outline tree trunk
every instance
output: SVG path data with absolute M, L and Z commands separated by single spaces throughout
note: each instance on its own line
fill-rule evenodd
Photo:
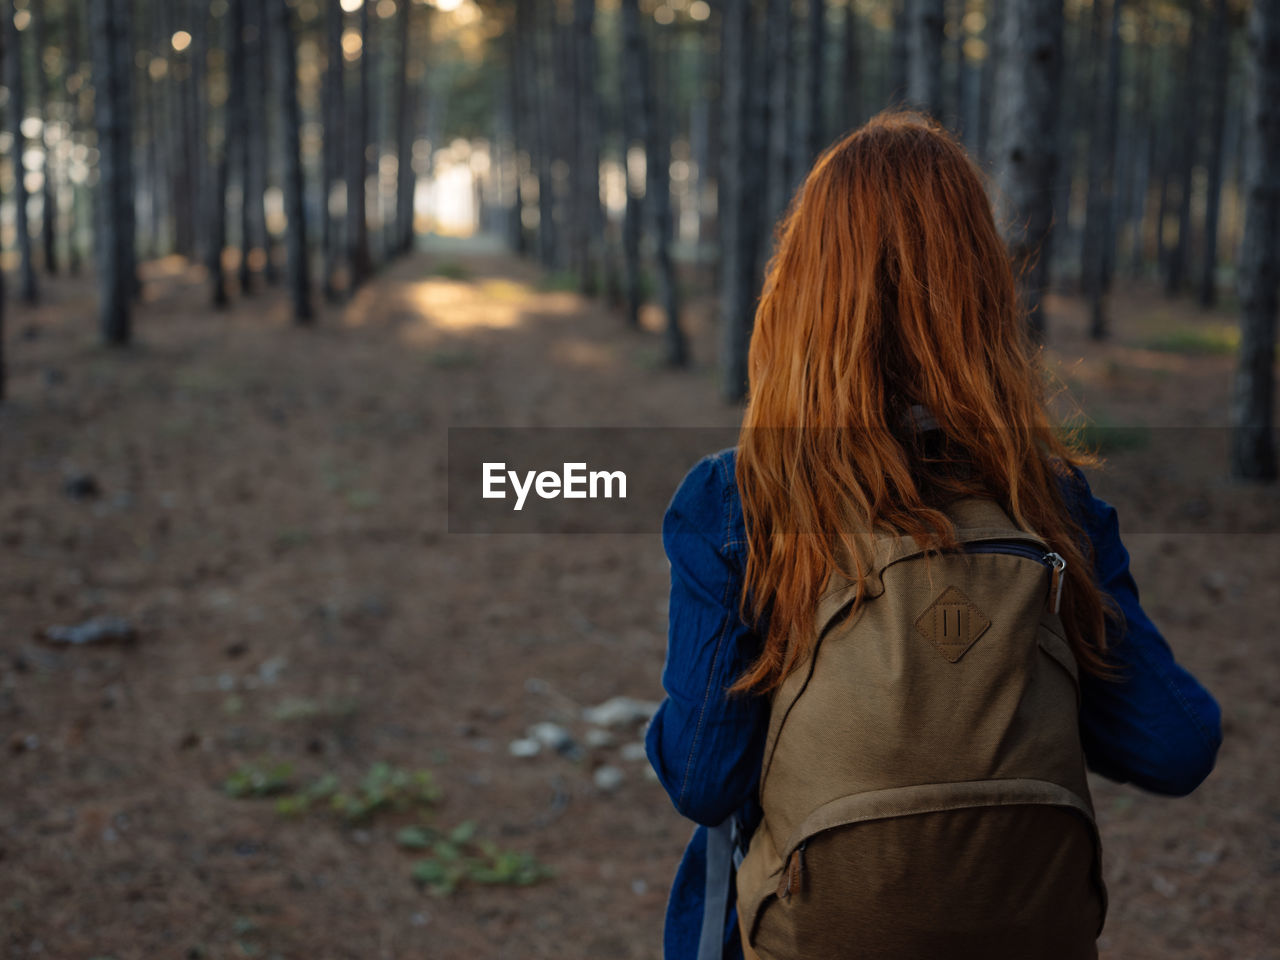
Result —
M 325 299 L 333 303 L 338 297 L 335 276 L 343 257 L 342 224 L 333 214 L 331 207 L 335 184 L 342 180 L 345 120 L 345 90 L 342 40 L 344 16 L 340 0 L 325 0 L 325 36 L 326 64 L 323 83 L 323 138 L 322 243 L 324 256 L 323 289 Z
M 647 117 L 644 101 L 644 52 L 639 15 L 638 0 L 620 0 L 620 16 L 622 39 L 623 161 L 627 184 L 626 208 L 623 229 L 626 301 L 626 321 L 629 327 L 639 328 L 639 313 L 642 302 L 642 264 L 640 255 L 644 206 L 653 201 L 650 195 L 641 200 L 643 185 L 631 169 L 630 152 L 637 145 L 643 146 L 648 142 Z M 646 156 L 646 171 L 649 164 Z
M 1239 287 L 1241 306 L 1241 345 L 1235 392 L 1232 467 L 1234 476 L 1248 480 L 1273 481 L 1278 477 L 1274 414 L 1275 393 L 1276 323 L 1280 285 L 1280 4 L 1272 0 L 1258 0 L 1252 6 L 1249 23 L 1250 58 L 1254 73 L 1247 110 L 1247 129 L 1245 147 L 1245 231 L 1241 252 Z
M 1207 167 L 1207 192 L 1204 229 L 1205 244 L 1200 282 L 1199 303 L 1207 310 L 1216 304 L 1217 294 L 1216 282 L 1218 249 L 1218 239 L 1223 171 L 1224 142 L 1226 138 L 1225 121 L 1229 78 L 1231 73 L 1231 60 L 1229 53 L 1228 13 L 1226 0 L 1214 0 L 1213 17 L 1209 36 L 1208 73 L 1210 87 L 1208 132 L 1210 150 Z
M 1129 193 L 1130 205 L 1128 210 L 1130 250 L 1128 268 L 1129 275 L 1140 277 L 1145 264 L 1145 226 L 1153 162 L 1154 143 L 1152 114 L 1154 102 L 1152 60 L 1152 26 L 1154 18 L 1149 11 L 1139 10 L 1141 23 L 1137 40 L 1138 51 L 1135 60 L 1135 88 L 1133 136 Z
M 132 43 L 127 28 L 127 0 L 89 0 L 91 23 L 94 89 L 94 109 L 99 151 L 95 253 L 100 295 L 100 328 L 103 341 L 110 345 L 127 345 L 131 340 L 130 303 L 132 291 L 127 284 L 126 250 L 132 247 L 131 220 L 122 208 L 133 200 L 122 188 L 123 170 L 131 161 L 129 145 L 126 139 L 128 128 L 121 117 L 127 107 L 123 102 L 127 85 L 120 73 L 132 63 Z
M 513 183 L 512 206 L 509 223 L 509 243 L 513 252 L 520 257 L 527 253 L 527 241 L 523 220 L 524 208 L 523 179 L 529 146 L 527 114 L 528 110 L 524 79 L 526 75 L 525 63 L 527 47 L 520 37 L 519 30 L 521 22 L 520 5 L 517 1 L 515 13 L 507 31 L 506 42 L 510 128 L 512 143 Z
M 809 0 L 807 13 L 805 39 L 805 54 L 800 60 L 805 92 L 802 135 L 798 138 L 802 152 L 800 162 L 792 172 L 792 181 L 797 184 L 805 177 L 813 161 L 826 142 L 824 98 L 825 82 L 825 56 L 826 0 Z
M 272 70 L 268 70 L 270 28 L 267 12 L 268 0 L 249 0 L 246 9 L 247 16 L 246 69 L 253 88 L 263 92 L 261 96 L 251 96 L 248 101 L 248 127 L 251 175 L 250 204 L 250 231 L 253 249 L 261 251 L 264 280 L 271 286 L 279 282 L 272 240 L 266 216 L 266 198 L 271 157 L 267 104 Z
M 210 216 L 209 223 L 210 233 L 206 264 L 210 279 L 212 304 L 217 310 L 225 307 L 228 302 L 225 273 L 223 267 L 223 255 L 226 245 L 226 214 L 229 173 L 228 143 L 230 118 L 225 110 L 223 127 L 220 133 L 213 121 L 213 105 L 209 103 L 209 122 L 205 132 L 213 154 L 210 168 L 212 184 Z M 223 30 L 224 46 L 226 50 L 226 31 L 224 26 Z M 207 12 L 212 18 L 212 8 Z
M 765 221 L 772 226 L 785 211 L 792 192 L 791 156 L 794 144 L 790 126 L 794 102 L 793 72 L 787 65 L 791 58 L 793 23 L 793 6 L 791 0 L 768 0 L 765 10 L 766 21 L 768 112 L 768 135 L 765 204 Z M 763 238 L 763 256 L 768 257 L 771 253 L 772 234 Z
M 1088 86 L 1101 72 L 1104 0 L 1095 0 L 1089 9 L 1087 27 L 1080 22 L 1085 13 L 1077 8 L 1075 20 L 1063 18 L 1062 68 L 1059 115 L 1056 125 L 1058 141 L 1058 161 L 1054 187 L 1055 261 L 1051 266 L 1064 259 L 1064 252 L 1076 253 L 1077 228 L 1074 215 L 1078 176 L 1083 165 L 1087 171 L 1087 163 L 1082 164 L 1082 153 L 1088 153 L 1080 130 L 1089 126 L 1085 105 L 1094 103 L 1096 95 Z M 1079 265 L 1069 262 L 1061 275 L 1070 277 L 1078 289 Z
M 9 96 L 7 111 L 13 143 L 12 153 L 13 161 L 15 228 L 20 256 L 18 294 L 22 302 L 33 305 L 39 301 L 28 220 L 28 195 L 25 180 L 23 158 L 26 148 L 26 138 L 21 129 L 25 116 L 23 65 L 21 34 L 14 21 L 15 10 L 13 0 L 7 0 L 3 7 L 5 52 L 5 75 Z
M 1105 339 L 1109 332 L 1106 311 L 1108 238 L 1114 226 L 1115 162 L 1120 82 L 1122 40 L 1119 28 L 1123 0 L 1111 0 L 1111 21 L 1105 73 L 1095 71 L 1096 80 L 1091 101 L 1100 107 L 1089 141 L 1088 189 L 1084 238 L 1081 254 L 1081 288 L 1090 308 L 1090 335 L 1095 340 Z
M 597 52 L 594 31 L 596 0 L 575 0 L 574 7 L 575 52 L 579 81 L 576 85 L 578 98 L 577 108 L 578 150 L 575 165 L 580 172 L 578 179 L 579 194 L 578 225 L 581 247 L 579 284 L 582 293 L 594 296 L 599 290 L 602 258 L 603 220 L 600 199 L 600 131 L 599 122 L 600 108 L 595 79 L 597 75 Z
M 73 72 L 78 75 L 78 87 L 70 96 L 68 106 L 72 131 L 93 129 L 94 123 L 91 107 L 86 93 L 90 85 L 91 69 L 86 72 L 84 65 L 84 52 L 81 46 L 81 38 L 86 31 L 80 17 L 87 15 L 83 4 L 78 2 L 64 9 L 65 39 L 69 60 L 69 68 L 66 75 L 68 82 Z M 73 276 L 79 275 L 81 266 L 80 227 L 84 191 L 73 182 L 69 182 L 70 206 L 65 247 L 68 271 Z
M 686 341 L 680 326 L 678 282 L 670 249 L 673 223 L 670 196 L 670 112 L 671 94 L 669 58 L 659 27 L 653 71 L 649 69 L 650 59 L 642 33 L 640 49 L 642 56 L 641 73 L 645 112 L 647 191 L 655 241 L 655 262 L 660 289 L 659 293 L 665 316 L 664 337 L 667 365 L 674 367 L 685 367 L 688 358 Z M 650 75 L 657 72 L 657 82 Z
M 412 30 L 412 2 L 401 0 L 397 28 L 400 32 L 397 72 L 398 78 L 398 92 L 396 109 L 397 177 L 394 254 L 401 255 L 410 253 L 414 242 L 414 194 L 417 180 L 413 167 L 413 148 L 418 98 L 417 94 L 418 86 L 411 74 L 410 41 Z
M 270 32 L 275 44 L 278 69 L 274 70 L 278 96 L 278 106 L 284 150 L 284 204 L 287 221 L 286 232 L 288 283 L 295 322 L 301 325 L 310 325 L 314 319 L 311 297 L 304 203 L 304 179 L 300 140 L 301 114 L 297 92 L 297 70 L 294 31 L 288 0 L 272 0 L 273 28 Z
M 907 100 L 911 105 L 941 119 L 943 108 L 942 74 L 945 19 L 945 0 L 909 0 L 910 10 L 908 45 Z
M 991 134 L 991 119 L 997 94 L 997 79 L 1002 31 L 1003 13 L 1008 0 L 986 0 L 983 33 L 985 44 L 985 55 L 981 68 L 979 80 L 981 89 L 979 104 L 977 140 L 978 155 L 984 164 L 991 164 L 995 137 Z
M 893 0 L 893 16 L 888 54 L 887 75 L 887 89 L 882 102 L 887 106 L 898 105 L 908 97 L 910 46 L 910 37 L 912 30 L 912 14 L 911 7 L 913 0 Z
M 721 255 L 721 334 L 720 338 L 721 392 L 726 401 L 738 403 L 745 396 L 747 384 L 747 353 L 751 329 L 756 247 L 755 222 L 749 207 L 755 200 L 751 193 L 756 177 L 751 165 L 758 160 L 750 155 L 757 139 L 753 128 L 759 121 L 757 104 L 752 102 L 753 25 L 749 0 L 723 0 L 721 54 L 724 63 L 721 177 L 723 181 L 720 233 Z
M 47 37 L 45 3 L 38 2 L 30 6 L 32 17 L 31 25 L 33 45 L 36 52 L 36 88 L 37 110 L 43 121 L 42 146 L 44 157 L 44 173 L 42 189 L 42 228 L 41 232 L 44 268 L 48 274 L 56 274 L 58 269 L 57 252 L 57 214 L 58 192 L 49 133 L 50 108 L 60 79 L 65 90 L 65 68 L 61 78 L 55 77 L 45 68 L 43 54 Z
M 212 207 L 210 196 L 212 190 L 208 146 L 208 119 L 207 66 L 208 0 L 188 0 L 186 7 L 188 19 L 186 26 L 192 38 L 188 50 L 190 69 L 189 92 L 190 127 L 189 132 L 192 155 L 192 178 L 194 191 L 193 210 L 194 231 L 193 236 L 193 255 L 201 261 L 206 263 L 211 232 L 209 223 Z
M 241 195 L 240 210 L 240 253 L 238 269 L 238 286 L 241 297 L 252 291 L 251 242 L 252 220 L 250 213 L 252 206 L 251 195 L 252 159 L 250 150 L 247 94 L 248 80 L 245 37 L 246 31 L 245 0 L 229 0 L 228 13 L 228 78 L 229 86 L 227 108 L 227 153 L 234 151 Z
M 863 116 L 861 76 L 862 72 L 862 58 L 860 48 L 860 31 L 855 0 L 846 0 L 843 25 L 841 57 L 841 115 L 844 131 L 850 131 L 861 124 Z
M 352 293 L 372 275 L 372 265 L 369 243 L 366 191 L 368 168 L 367 152 L 370 141 L 370 113 L 371 81 L 370 64 L 372 35 L 369 26 L 369 0 L 364 0 L 359 7 L 359 33 L 361 42 L 356 89 L 348 112 L 347 135 L 348 150 L 347 189 L 347 226 L 349 277 L 348 293 Z
M 1033 336 L 1042 340 L 1047 330 L 1041 304 L 1049 283 L 1054 187 L 1057 172 L 1059 139 L 1056 121 L 1060 99 L 1063 27 L 1062 0 L 1008 0 L 1004 17 L 994 120 L 998 141 L 995 159 L 997 190 L 997 222 L 1007 225 L 1005 239 L 1020 279 L 1023 303 Z
M 536 0 L 523 0 L 522 6 L 526 8 L 527 30 L 521 32 L 530 46 L 530 81 L 533 99 L 533 115 L 536 132 L 536 147 L 539 215 L 537 241 L 539 261 L 545 269 L 555 269 L 558 264 L 558 238 L 555 220 L 555 193 L 553 171 L 555 156 L 555 119 L 552 114 L 555 100 L 555 75 L 550 30 L 554 28 L 554 13 Z
M 1198 107 L 1201 79 L 1197 72 L 1200 67 L 1199 60 L 1202 0 L 1190 0 L 1189 6 L 1191 17 L 1190 34 L 1181 81 L 1181 90 L 1176 107 L 1177 130 L 1180 136 L 1176 176 L 1179 190 L 1178 221 L 1178 232 L 1176 241 L 1167 253 L 1165 283 L 1165 294 L 1173 296 L 1182 292 L 1186 279 L 1186 268 L 1189 257 L 1192 226 L 1192 200 L 1194 171 L 1196 163 L 1199 128 Z
M 124 233 L 127 240 L 120 253 L 121 284 L 131 300 L 139 299 L 142 290 L 137 268 L 137 241 L 135 165 L 133 103 L 133 74 L 135 67 L 135 42 L 132 25 L 132 3 L 118 0 L 114 8 L 120 39 L 114 46 L 118 62 L 116 68 L 119 86 L 117 109 L 122 131 L 120 144 L 122 166 L 119 172 L 119 180 L 122 199 L 120 214 L 125 220 Z
M 5 284 L 3 270 L 0 270 L 0 405 L 3 405 L 7 395 L 7 362 L 5 352 L 6 339 L 5 330 L 5 319 L 6 299 Z M 3 61 L 9 52 L 0 44 L 0 71 L 3 71 L 5 65 Z

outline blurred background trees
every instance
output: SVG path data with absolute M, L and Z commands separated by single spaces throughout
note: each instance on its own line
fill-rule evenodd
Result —
M 1271 31 L 1275 0 L 746 0 L 3 0 L 3 243 L 10 290 L 19 303 L 36 303 L 42 281 L 91 262 L 99 282 L 101 336 L 109 344 L 130 341 L 130 305 L 141 293 L 137 261 L 177 256 L 205 266 L 212 302 L 223 303 L 287 278 L 294 314 L 303 323 L 312 315 L 312 276 L 328 301 L 342 300 L 426 233 L 487 233 L 535 259 L 566 286 L 609 300 L 633 326 L 647 300 L 660 306 L 669 364 L 687 363 L 680 294 L 692 275 L 706 275 L 719 291 L 721 393 L 741 401 L 752 312 L 776 222 L 819 149 L 878 110 L 900 103 L 926 110 L 957 131 L 992 178 L 993 199 L 1022 274 L 1030 320 L 1039 336 L 1051 338 L 1040 303 L 1049 289 L 1085 296 L 1095 338 L 1108 337 L 1107 293 L 1118 279 L 1245 310 L 1239 419 L 1267 444 L 1274 376 L 1276 145 L 1266 96 L 1279 58 Z M 1274 451 L 1249 468 L 1237 455 L 1238 472 L 1274 476 Z

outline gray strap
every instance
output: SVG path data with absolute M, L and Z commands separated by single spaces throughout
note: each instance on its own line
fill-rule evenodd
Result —
M 698 960 L 721 960 L 728 912 L 729 893 L 734 865 L 735 829 L 734 818 L 730 817 L 719 825 L 707 829 L 704 911 L 699 942 Z

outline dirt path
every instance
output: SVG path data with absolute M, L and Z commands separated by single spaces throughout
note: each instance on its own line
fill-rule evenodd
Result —
M 657 536 L 458 536 L 445 533 L 445 440 L 448 425 L 733 425 L 738 413 L 716 401 L 706 303 L 691 311 L 698 367 L 682 374 L 661 370 L 656 336 L 622 331 L 617 317 L 566 293 L 542 290 L 537 272 L 503 257 L 457 254 L 406 260 L 311 332 L 294 330 L 274 295 L 214 316 L 179 264 L 154 264 L 136 352 L 118 356 L 93 347 L 91 290 L 70 282 L 54 286 L 50 305 L 11 318 L 11 403 L 0 411 L 0 791 L 0 942 L 12 957 L 402 958 L 547 957 L 658 958 L 666 888 L 688 831 L 634 754 L 635 725 L 614 731 L 614 745 L 514 759 L 507 748 L 536 722 L 555 721 L 584 743 L 581 708 L 620 695 L 655 699 L 664 650 L 666 565 Z M 1095 483 L 1143 532 L 1128 538 L 1148 610 L 1227 707 L 1228 737 L 1218 772 L 1194 798 L 1170 802 L 1098 782 L 1112 900 L 1103 956 L 1125 959 L 1277 957 L 1280 791 L 1273 753 L 1280 656 L 1263 612 L 1280 608 L 1277 494 L 1234 489 L 1204 454 L 1170 471 L 1162 427 L 1218 427 L 1226 400 L 1230 358 L 1150 349 L 1151 330 L 1208 323 L 1138 299 L 1118 304 L 1121 344 L 1098 348 L 1083 339 L 1073 302 L 1053 304 L 1062 365 L 1059 374 L 1099 419 L 1131 430 L 1114 433 L 1112 467 Z M 347 791 L 377 762 L 432 773 L 443 797 L 429 807 L 380 812 L 350 827 L 322 808 L 284 818 L 271 800 L 229 797 L 223 784 L 246 764 L 300 787 L 332 773 Z M 555 877 L 528 887 L 466 883 L 450 897 L 432 897 L 410 879 L 421 853 L 397 846 L 397 831 L 418 823 L 446 831 L 470 820 L 480 838 L 553 868 Z M 140 632 L 135 644 L 60 651 L 32 639 L 40 629 L 105 613 L 131 617 Z M 624 772 L 617 790 L 602 791 L 593 775 L 602 764 Z M 76 500 L 65 484 L 91 474 L 100 493 Z

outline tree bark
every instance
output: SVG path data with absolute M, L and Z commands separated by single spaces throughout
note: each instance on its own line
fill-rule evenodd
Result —
M 944 0 L 909 0 L 910 10 L 908 45 L 907 101 L 915 107 L 941 119 L 943 109 L 942 76 L 945 11 Z
M 122 118 L 124 96 L 127 89 L 121 67 L 132 63 L 132 43 L 127 28 L 127 0 L 89 0 L 91 23 L 94 88 L 94 109 L 99 151 L 96 230 L 96 264 L 100 294 L 100 330 L 103 341 L 109 345 L 127 345 L 131 338 L 130 303 L 132 291 L 127 284 L 126 250 L 132 247 L 131 221 L 122 208 L 133 200 L 122 188 L 123 170 L 131 161 L 129 145 L 126 138 L 128 129 Z
M 684 367 L 688 359 L 686 340 L 680 326 L 678 282 L 670 249 L 673 223 L 670 196 L 670 126 L 669 117 L 671 98 L 668 58 L 660 28 L 655 42 L 656 52 L 655 71 L 648 70 L 650 59 L 642 34 L 641 51 L 643 58 L 641 69 L 646 119 L 646 170 L 655 245 L 655 258 L 660 290 L 659 294 L 665 315 L 664 338 L 667 364 L 672 367 Z M 651 75 L 654 71 L 658 76 L 656 83 Z
M 397 70 L 398 90 L 396 106 L 397 177 L 394 254 L 401 255 L 410 253 L 414 240 L 414 193 L 417 180 L 413 167 L 413 148 L 418 98 L 417 85 L 411 76 L 410 41 L 413 23 L 411 0 L 400 0 L 397 28 L 400 32 Z
M 893 17 L 888 55 L 887 74 L 887 88 L 883 101 L 887 106 L 900 105 L 908 96 L 910 48 L 910 37 L 912 30 L 912 0 L 893 0 Z
M 26 138 L 22 130 L 25 113 L 23 65 L 21 34 L 14 21 L 15 10 L 13 0 L 7 0 L 3 8 L 5 49 L 5 75 L 9 96 L 7 111 L 13 143 L 12 154 L 13 158 L 15 227 L 20 257 L 18 287 L 18 296 L 23 303 L 35 305 L 39 297 L 34 267 L 31 237 L 28 220 L 28 196 L 23 159 L 26 148 Z
M 1041 302 L 1049 284 L 1054 190 L 1057 175 L 1059 137 L 1056 122 L 1061 90 L 1063 23 L 1062 0 L 1008 0 L 1003 25 L 994 121 L 998 139 L 995 161 L 997 190 L 997 221 L 1005 225 L 1005 238 L 1020 281 L 1023 304 L 1033 336 L 1042 340 L 1047 330 Z
M 275 285 L 280 281 L 274 253 L 273 239 L 269 230 L 266 213 L 266 192 L 270 176 L 271 156 L 267 104 L 273 70 L 268 70 L 270 29 L 267 6 L 271 0 L 249 0 L 246 9 L 247 16 L 246 69 L 254 88 L 263 92 L 261 96 L 249 97 L 248 108 L 249 147 L 251 156 L 250 229 L 254 249 L 262 251 L 263 276 L 268 285 Z
M 340 0 L 325 0 L 325 36 L 326 64 L 323 85 L 323 138 L 322 243 L 324 256 L 323 290 L 326 301 L 338 300 L 335 276 L 343 256 L 342 223 L 332 214 L 331 205 L 335 184 L 341 180 L 344 151 L 345 91 L 342 39 L 344 16 Z
M 1246 218 L 1239 273 L 1239 290 L 1241 305 L 1241 346 L 1235 389 L 1232 470 L 1237 478 L 1271 482 L 1277 479 L 1277 457 L 1274 416 L 1275 394 L 1276 322 L 1280 288 L 1280 4 L 1272 0 L 1256 0 L 1249 16 L 1249 39 L 1253 77 L 1246 117 L 1245 166 L 1245 202 Z
M 1090 309 L 1090 336 L 1095 340 L 1105 339 L 1108 334 L 1105 297 L 1108 291 L 1107 261 L 1108 239 L 1114 227 L 1115 162 L 1120 82 L 1122 40 L 1119 28 L 1123 0 L 1111 0 L 1110 27 L 1105 74 L 1096 70 L 1091 101 L 1100 107 L 1089 140 L 1088 188 L 1084 237 L 1081 253 L 1081 287 Z
M 1199 128 L 1198 104 L 1202 80 L 1200 76 L 1201 10 L 1203 0 L 1189 0 L 1191 19 L 1190 34 L 1176 108 L 1177 129 L 1180 135 L 1176 175 L 1179 192 L 1177 240 L 1167 251 L 1165 283 L 1165 293 L 1173 297 L 1183 291 L 1186 280 L 1186 268 L 1189 257 L 1192 226 L 1192 200 L 1194 171 L 1196 163 Z
M 726 0 L 722 5 L 721 55 L 724 63 L 721 177 L 723 206 L 720 212 L 721 276 L 720 356 L 722 396 L 729 402 L 740 402 L 747 393 L 747 353 L 752 326 L 757 242 L 757 215 L 750 208 L 757 198 L 752 192 L 759 189 L 757 170 L 760 160 L 750 154 L 764 138 L 756 128 L 763 125 L 763 111 L 753 95 L 753 24 L 750 0 Z
M 1205 244 L 1199 288 L 1199 303 L 1205 310 L 1215 305 L 1217 297 L 1217 282 L 1218 239 L 1223 173 L 1224 143 L 1226 139 L 1225 122 L 1229 78 L 1231 73 L 1228 15 L 1226 0 L 1214 0 L 1213 15 L 1209 36 L 1208 73 L 1210 87 L 1208 128 L 1209 132 L 1209 154 L 1207 166 L 1207 192 L 1204 229 Z
M 627 184 L 626 208 L 623 229 L 624 258 L 625 262 L 626 320 L 628 327 L 639 328 L 639 313 L 642 302 L 642 268 L 640 252 L 643 228 L 644 207 L 653 201 L 647 194 L 641 201 L 643 185 L 631 170 L 630 155 L 632 147 L 646 145 L 649 138 L 647 128 L 648 115 L 645 109 L 643 68 L 645 55 L 640 25 L 638 0 L 620 0 L 623 61 L 622 65 L 623 133 L 622 157 Z M 646 172 L 650 163 L 646 155 Z
M 553 39 L 550 35 L 555 27 L 554 12 L 533 0 L 524 0 L 527 10 L 528 28 L 522 35 L 529 39 L 531 65 L 531 85 L 534 101 L 533 114 L 537 135 L 538 225 L 538 256 L 543 268 L 554 269 L 559 265 L 559 233 L 555 219 L 556 200 L 553 173 L 555 157 L 555 119 L 553 112 L 556 95 L 556 77 Z
M 805 91 L 804 112 L 805 122 L 799 139 L 802 152 L 800 162 L 792 173 L 793 182 L 798 184 L 804 178 L 817 155 L 826 142 L 824 99 L 825 81 L 825 70 L 826 0 L 809 0 L 806 21 L 805 46 L 805 56 L 800 59 Z
M 275 19 L 271 35 L 275 42 L 277 67 L 275 71 L 280 121 L 284 150 L 284 204 L 287 221 L 286 232 L 288 283 L 295 322 L 301 325 L 310 325 L 314 319 L 311 297 L 304 203 L 304 179 L 300 141 L 301 113 L 297 92 L 297 66 L 293 24 L 288 0 L 272 0 L 272 13 Z
M 991 164 L 994 139 L 991 134 L 991 119 L 997 92 L 997 79 L 1002 29 L 1003 13 L 1007 0 L 986 0 L 983 33 L 985 44 L 985 56 L 979 73 L 980 93 L 978 118 L 977 147 L 978 155 L 984 164 Z
M 67 87 L 70 98 L 68 106 L 73 131 L 77 129 L 89 130 L 95 125 L 86 93 L 93 68 L 85 70 L 81 39 L 85 32 L 81 17 L 88 15 L 82 3 L 78 2 L 64 9 L 65 41 L 68 52 L 69 66 L 66 76 L 69 83 L 72 73 L 78 75 L 78 85 L 73 94 Z M 80 248 L 81 220 L 84 191 L 73 182 L 69 182 L 70 204 L 65 247 L 68 272 L 73 276 L 79 276 L 82 258 Z
M 44 174 L 42 188 L 42 224 L 41 235 L 43 250 L 43 264 L 46 272 L 52 275 L 58 273 L 57 244 L 57 222 L 58 188 L 49 135 L 50 107 L 60 79 L 65 84 L 65 69 L 61 78 L 53 77 L 45 67 L 43 57 L 47 36 L 46 3 L 38 2 L 30 6 L 32 17 L 31 25 L 33 45 L 36 52 L 36 88 L 37 110 L 43 121 L 42 136 L 42 146 L 44 157 Z
M 252 219 L 251 181 L 252 156 L 250 151 L 247 94 L 248 80 L 245 35 L 246 31 L 245 0 L 229 0 L 228 13 L 228 69 L 229 95 L 227 105 L 227 153 L 233 150 L 240 186 L 240 253 L 238 269 L 238 286 L 241 297 L 252 291 L 251 244 Z
M 512 143 L 513 184 L 512 207 L 509 223 L 509 243 L 513 252 L 521 257 L 528 252 L 527 237 L 523 222 L 524 208 L 523 183 L 526 161 L 529 157 L 528 110 L 525 79 L 527 71 L 525 65 L 527 45 L 523 42 L 519 32 L 521 21 L 521 1 L 517 0 L 515 11 L 507 32 L 506 42 L 510 128 Z
M 791 164 L 794 142 L 790 128 L 790 120 L 794 111 L 794 71 L 788 67 L 791 56 L 794 15 L 791 0 L 768 0 L 765 8 L 767 56 L 768 134 L 765 200 L 766 204 L 765 221 L 772 226 L 784 212 L 791 197 L 793 182 Z M 772 234 L 763 238 L 764 249 L 761 254 L 766 257 L 771 254 Z
M 599 289 L 602 258 L 603 222 L 600 198 L 600 128 L 599 123 L 600 107 L 595 80 L 597 73 L 597 51 L 594 30 L 596 0 L 574 0 L 574 52 L 578 69 L 577 109 L 578 149 L 575 166 L 579 169 L 578 184 L 579 194 L 578 213 L 581 250 L 579 268 L 579 288 L 585 295 L 595 295 Z
M 367 152 L 370 143 L 371 55 L 371 37 L 368 0 L 360 4 L 358 23 L 361 42 L 356 89 L 348 114 L 347 135 L 348 148 L 347 215 L 348 262 L 350 275 L 348 292 L 352 293 L 370 277 L 373 269 L 369 245 L 366 187 L 368 172 Z
M 221 309 L 228 304 L 225 272 L 223 268 L 223 255 L 226 244 L 227 209 L 227 196 L 229 176 L 229 134 L 228 123 L 230 118 L 224 109 L 224 125 L 221 131 L 217 129 L 214 119 L 213 104 L 207 104 L 209 122 L 206 128 L 206 136 L 213 154 L 210 166 L 211 182 L 209 221 L 210 233 L 206 259 L 206 265 L 210 281 L 211 301 L 215 309 Z M 212 6 L 207 12 L 206 23 L 216 30 L 216 21 L 211 23 L 213 13 Z M 226 46 L 224 26 L 223 30 L 224 50 Z M 211 34 L 216 44 L 217 35 Z
M 858 16 L 854 0 L 845 0 L 841 53 L 841 117 L 845 131 L 850 131 L 861 124 L 863 116 L 861 75 L 862 65 Z

